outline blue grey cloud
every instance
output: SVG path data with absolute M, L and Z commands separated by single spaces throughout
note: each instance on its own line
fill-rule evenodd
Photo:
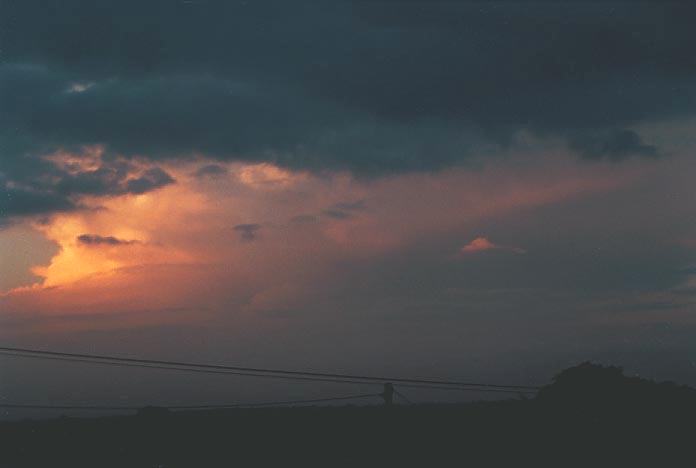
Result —
M 585 158 L 621 160 L 631 157 L 657 157 L 662 151 L 635 131 L 636 125 L 692 116 L 696 107 L 696 61 L 689 45 L 696 41 L 696 7 L 690 2 L 366 2 L 199 2 L 108 2 L 27 0 L 3 2 L 3 56 L 0 72 L 0 173 L 15 183 L 36 179 L 36 173 L 52 173 L 36 156 L 60 148 L 77 148 L 89 144 L 103 144 L 113 154 L 159 159 L 203 154 L 220 160 L 267 161 L 287 167 L 313 170 L 340 169 L 367 176 L 436 169 L 461 164 L 486 145 L 510 146 L 519 130 L 567 139 L 569 148 Z M 59 184 L 99 190 L 105 174 L 90 174 L 73 181 L 61 174 Z M 134 192 L 169 182 L 153 174 L 147 180 L 127 182 Z M 45 209 L 5 209 L 5 213 L 18 214 L 53 210 L 47 205 Z
M 85 245 L 94 246 L 105 245 L 110 246 L 114 246 L 131 245 L 139 242 L 138 241 L 132 240 L 125 240 L 117 238 L 113 236 L 104 236 L 93 234 L 82 234 L 77 237 L 78 242 Z

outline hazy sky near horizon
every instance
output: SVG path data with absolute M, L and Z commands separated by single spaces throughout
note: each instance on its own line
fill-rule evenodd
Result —
M 276 367 L 538 383 L 563 367 L 586 359 L 612 362 L 644 375 L 696 384 L 696 194 L 694 190 L 696 126 L 696 7 L 690 2 L 408 2 L 76 1 L 9 1 L 0 8 L 0 343 L 15 346 Z M 0 395 L 9 400 L 28 395 L 75 401 L 85 397 L 55 375 L 73 375 L 60 364 L 31 364 L 1 359 Z M 144 394 L 126 377 L 108 385 L 80 376 L 80 385 L 106 401 L 113 395 L 150 398 L 171 381 L 150 376 Z M 247 384 L 241 394 L 274 396 L 272 387 Z M 187 394 L 210 399 L 208 383 Z

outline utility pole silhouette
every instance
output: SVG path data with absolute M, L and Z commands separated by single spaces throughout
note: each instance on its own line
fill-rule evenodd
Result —
M 392 383 L 385 383 L 383 392 L 379 395 L 384 399 L 384 403 L 385 407 L 391 407 L 393 404 L 394 388 Z

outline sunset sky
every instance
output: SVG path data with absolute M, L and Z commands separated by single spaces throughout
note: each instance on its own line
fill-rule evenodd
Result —
M 696 53 L 696 8 L 692 2 L 354 2 L 8 0 L 0 8 L 0 341 L 5 346 L 272 367 L 539 384 L 562 368 L 586 360 L 622 365 L 631 373 L 696 385 Z M 167 401 L 315 394 L 325 390 L 198 377 L 92 368 L 0 357 L 0 401 L 155 401 L 164 388 L 173 389 Z

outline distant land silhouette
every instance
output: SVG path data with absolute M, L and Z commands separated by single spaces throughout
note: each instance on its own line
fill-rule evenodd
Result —
M 626 377 L 619 367 L 583 363 L 558 373 L 551 384 L 543 387 L 535 398 L 461 404 L 396 405 L 391 407 L 363 406 L 239 409 L 171 412 L 164 408 L 144 407 L 136 416 L 115 416 L 85 419 L 64 417 L 39 421 L 30 420 L 0 423 L 0 466 L 9 468 L 30 467 L 114 467 L 341 466 L 463 466 L 675 466 L 677 458 L 692 467 L 696 454 L 691 448 L 696 440 L 696 390 L 669 382 L 659 383 L 636 377 Z

